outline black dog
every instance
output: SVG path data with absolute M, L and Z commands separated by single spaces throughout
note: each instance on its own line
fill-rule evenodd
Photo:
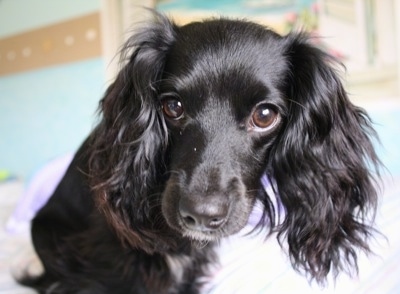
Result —
M 193 23 L 180 27 L 158 15 L 150 26 L 133 36 L 124 47 L 123 54 L 126 62 L 115 81 L 108 89 L 100 105 L 102 119 L 77 153 L 65 176 L 46 206 L 39 211 L 32 224 L 32 236 L 35 248 L 44 266 L 44 275 L 22 281 L 45 293 L 198 293 L 201 288 L 200 278 L 207 275 L 207 266 L 219 260 L 214 251 L 220 239 L 240 231 L 245 225 L 256 200 L 264 204 L 264 214 L 257 227 L 265 226 L 278 233 L 280 243 L 287 242 L 293 267 L 322 284 L 329 273 L 335 274 L 357 267 L 357 250 L 369 251 L 368 240 L 374 231 L 371 225 L 377 202 L 377 193 L 373 176 L 379 174 L 379 162 L 370 139 L 375 133 L 365 112 L 350 102 L 335 70 L 333 59 L 311 44 L 305 34 L 290 34 L 283 37 L 259 25 L 250 22 L 222 19 Z M 285 218 L 281 224 L 275 224 L 276 209 L 259 181 L 265 174 L 274 180 L 274 187 L 285 210 Z

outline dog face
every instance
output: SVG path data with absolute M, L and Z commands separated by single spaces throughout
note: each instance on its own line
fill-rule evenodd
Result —
M 258 225 L 277 231 L 280 242 L 287 244 L 293 267 L 303 271 L 322 282 L 330 271 L 336 272 L 356 266 L 358 249 L 369 250 L 367 242 L 373 231 L 371 224 L 376 207 L 377 195 L 374 176 L 379 174 L 379 162 L 370 139 L 375 135 L 368 115 L 350 102 L 337 73 L 334 60 L 311 43 L 306 35 L 293 33 L 283 37 L 255 23 L 223 19 L 195 23 L 180 27 L 161 16 L 155 16 L 155 22 L 132 37 L 123 50 L 125 64 L 101 102 L 102 119 L 91 137 L 89 167 L 95 202 L 121 239 L 131 246 L 151 253 L 179 251 L 180 243 L 192 244 L 193 240 L 208 242 L 237 232 L 245 225 L 256 199 L 264 205 L 264 212 Z M 275 210 L 270 197 L 262 187 L 260 178 L 265 174 L 272 178 L 284 215 L 284 221 L 277 227 L 274 221 Z
M 212 240 L 235 233 L 245 226 L 257 195 L 261 189 L 260 179 L 266 168 L 268 152 L 282 126 L 286 105 L 283 95 L 279 88 L 285 74 L 286 61 L 280 50 L 279 37 L 272 32 L 262 29 L 256 32 L 245 26 L 232 23 L 233 28 L 238 25 L 242 30 L 240 32 L 226 28 L 223 23 L 217 21 L 209 23 L 206 30 L 203 24 L 192 24 L 181 28 L 179 37 L 169 53 L 159 99 L 170 136 L 170 176 L 162 196 L 162 212 L 169 225 L 184 235 L 201 241 Z M 254 43 L 255 33 L 259 33 L 259 39 Z

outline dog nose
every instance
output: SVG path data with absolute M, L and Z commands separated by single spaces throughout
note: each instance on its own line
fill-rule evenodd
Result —
M 203 203 L 195 203 L 191 201 L 185 199 L 181 199 L 179 207 L 180 213 L 182 220 L 188 228 L 201 231 L 209 231 L 216 230 L 223 226 L 226 221 L 228 212 L 228 207 L 219 203 L 213 203 L 213 201 L 207 201 Z

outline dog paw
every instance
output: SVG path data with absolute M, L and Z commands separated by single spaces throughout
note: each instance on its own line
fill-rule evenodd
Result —
M 15 259 L 11 265 L 11 273 L 13 277 L 17 280 L 21 280 L 27 276 L 32 278 L 40 276 L 44 273 L 44 268 L 42 263 L 34 249 L 30 243 Z

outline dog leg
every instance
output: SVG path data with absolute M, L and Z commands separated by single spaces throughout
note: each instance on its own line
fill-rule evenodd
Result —
M 10 270 L 12 275 L 16 280 L 20 280 L 27 276 L 34 278 L 41 276 L 44 272 L 44 268 L 42 263 L 33 247 L 33 245 L 30 241 L 29 244 L 23 250 L 15 259 L 11 266 Z

